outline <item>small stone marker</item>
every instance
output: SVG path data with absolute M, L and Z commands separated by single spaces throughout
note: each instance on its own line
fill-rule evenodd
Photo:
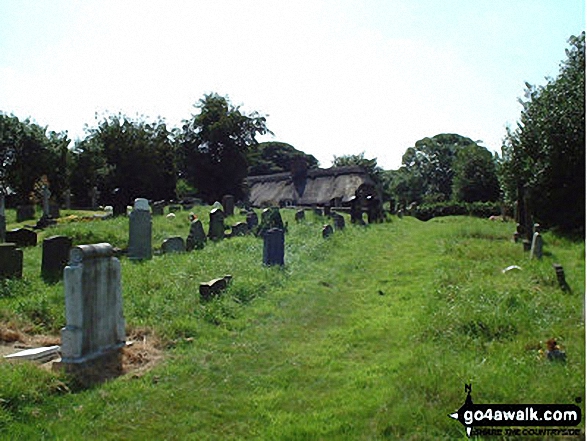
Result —
M 235 205 L 234 196 L 230 195 L 225 195 L 222 199 L 222 207 L 226 217 L 234 215 L 234 209 Z
M 66 326 L 61 330 L 62 344 L 62 359 L 58 366 L 77 376 L 85 382 L 93 382 L 117 375 L 121 372 L 121 349 L 125 344 L 125 321 L 123 315 L 121 276 L 121 266 L 119 261 L 114 255 L 113 247 L 107 243 L 89 245 L 81 245 L 71 249 L 69 265 L 64 268 L 64 281 L 66 320 Z
M 37 246 L 37 233 L 31 230 L 23 228 L 18 228 L 13 230 L 6 232 L 6 243 L 15 243 L 17 247 L 22 247 Z
M 197 219 L 191 222 L 190 229 L 186 242 L 186 250 L 191 251 L 194 249 L 202 249 L 205 245 L 207 239 L 202 223 L 199 219 Z
M 22 278 L 23 266 L 23 251 L 17 248 L 17 246 L 13 243 L 0 243 L 0 279 L 11 278 Z
M 53 281 L 59 280 L 62 277 L 63 271 L 68 262 L 70 250 L 72 246 L 72 239 L 65 236 L 51 236 L 51 237 L 44 239 L 42 245 L 42 257 L 41 274 L 44 280 Z
M 302 209 L 300 209 L 296 211 L 295 216 L 295 220 L 296 222 L 300 222 L 304 220 L 305 218 L 305 211 Z
M 541 259 L 543 254 L 543 240 L 541 235 L 539 231 L 538 231 L 534 233 L 531 246 L 530 254 L 530 258 L 534 258 Z
M 284 266 L 284 229 L 272 228 L 267 230 L 263 236 L 264 240 L 263 257 L 263 264 L 269 266 L 277 265 Z
M 215 208 L 211 210 L 210 215 L 209 229 L 208 236 L 212 241 L 224 239 L 224 219 L 225 217 L 223 211 L 219 208 Z
M 570 291 L 570 287 L 566 281 L 563 267 L 561 264 L 555 263 L 554 262 L 553 267 L 555 270 L 559 286 L 563 291 Z
M 249 231 L 248 226 L 245 222 L 239 222 L 232 226 L 231 233 L 231 237 L 242 236 L 246 235 Z
M 326 239 L 332 235 L 334 231 L 331 225 L 327 224 L 329 225 L 324 225 L 322 231 L 322 237 Z
M 129 216 L 129 236 L 128 255 L 129 259 L 138 260 L 152 259 L 152 219 L 150 214 L 148 200 L 141 198 L 136 198 L 134 208 Z
M 17 206 L 16 216 L 16 220 L 18 223 L 22 222 L 26 220 L 30 220 L 35 218 L 35 209 L 33 205 L 19 205 L 21 206 Z
M 174 236 L 164 240 L 161 247 L 164 254 L 173 253 L 180 253 L 186 251 L 185 243 L 183 238 L 178 236 Z
M 213 297 L 218 296 L 225 290 L 232 279 L 232 275 L 226 275 L 222 278 L 214 279 L 208 282 L 200 283 L 199 291 L 201 296 L 202 300 L 207 301 Z

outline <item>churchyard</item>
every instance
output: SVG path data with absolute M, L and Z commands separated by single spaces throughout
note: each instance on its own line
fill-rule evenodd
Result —
M 60 345 L 65 369 L 49 367 L 50 363 L 0 361 L 0 433 L 7 439 L 430 439 L 464 439 L 464 427 L 447 416 L 464 404 L 464 384 L 471 384 L 475 403 L 577 403 L 585 411 L 585 245 L 541 232 L 541 258 L 531 258 L 531 252 L 512 240 L 516 224 L 468 217 L 436 218 L 424 223 L 408 216 L 390 218 L 389 222 L 359 226 L 351 224 L 347 214 L 325 218 L 311 211 L 280 210 L 286 233 L 280 233 L 279 220 L 256 209 L 257 219 L 229 203 L 234 211 L 223 223 L 233 227 L 234 237 L 220 239 L 219 207 L 200 206 L 150 217 L 143 201 L 128 216 L 91 220 L 102 213 L 62 210 L 57 224 L 38 231 L 36 245 L 23 244 L 5 252 L 22 260 L 22 275 L 0 280 L 0 337 L 4 354 L 20 348 Z M 87 297 L 89 282 L 75 282 L 102 270 L 115 275 L 94 284 L 99 298 L 106 280 L 113 285 L 112 306 L 105 328 L 111 331 L 96 339 L 79 335 L 79 317 L 90 314 L 74 299 Z M 121 353 L 120 371 L 84 385 L 77 376 L 94 344 Z M 68 249 L 76 246 L 64 275 L 43 257 L 43 248 Z M 549 338 L 555 338 L 566 354 L 566 362 L 550 361 L 545 355 Z M 34 225 L 34 220 L 17 221 L 15 210 L 6 210 L 6 231 Z M 246 232 L 265 218 L 270 219 L 263 238 Z M 83 245 L 110 243 L 90 249 Z M 120 306 L 115 288 L 120 285 Z M 559 275 L 563 266 L 565 287 Z

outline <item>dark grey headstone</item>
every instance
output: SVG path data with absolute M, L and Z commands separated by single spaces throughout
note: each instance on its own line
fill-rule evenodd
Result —
M 225 216 L 222 210 L 218 208 L 211 209 L 210 216 L 209 230 L 208 237 L 212 240 L 220 240 L 224 238 L 224 231 L 225 227 L 224 224 L 224 220 Z
M 246 215 L 246 222 L 249 230 L 253 230 L 258 226 L 259 222 L 258 215 L 253 211 L 249 211 Z
M 222 199 L 222 205 L 225 216 L 232 216 L 234 213 L 234 209 L 235 205 L 234 196 L 230 195 L 225 195 Z
M 204 247 L 207 239 L 202 223 L 198 218 L 191 223 L 190 228 L 189 234 L 186 241 L 186 250 L 191 251 L 194 249 L 200 249 Z
M 165 203 L 165 201 L 157 201 L 159 202 L 154 202 L 152 206 L 152 214 L 155 215 L 161 216 L 164 215 Z
M 233 237 L 238 236 L 242 236 L 246 235 L 249 231 L 248 226 L 245 222 L 239 222 L 232 226 L 231 235 Z
M 284 266 L 284 229 L 272 228 L 267 230 L 263 236 L 264 240 L 263 257 L 263 264 L 269 266 L 277 265 Z
M 334 230 L 333 229 L 331 225 L 324 225 L 322 230 L 322 234 L 323 238 L 327 238 L 331 236 L 332 235 Z
M 271 207 L 263 210 L 262 212 L 261 221 L 257 235 L 264 236 L 265 232 L 273 228 L 284 230 L 284 226 L 282 218 L 278 207 Z
M 296 211 L 295 218 L 296 222 L 299 222 L 305 219 L 305 211 L 302 209 L 300 209 Z
M 206 301 L 211 299 L 212 297 L 219 296 L 228 286 L 232 279 L 232 275 L 227 275 L 222 278 L 214 279 L 208 282 L 200 283 L 199 291 L 202 299 Z
M 17 248 L 14 243 L 0 243 L 0 279 L 11 278 L 22 278 L 23 264 L 23 251 Z
M 37 233 L 31 230 L 23 228 L 19 228 L 6 232 L 6 243 L 14 243 L 18 247 L 37 246 Z
M 144 199 L 139 198 L 135 200 L 134 208 L 129 217 L 129 236 L 128 255 L 129 259 L 143 260 L 152 258 L 152 221 L 151 214 L 149 210 L 148 202 Z
M 331 212 L 331 217 L 333 221 L 335 230 L 343 230 L 345 227 L 345 221 L 344 216 L 340 214 L 335 212 Z
M 162 244 L 162 250 L 164 254 L 171 253 L 184 252 L 186 249 L 183 238 L 178 236 L 174 236 L 176 237 L 171 237 L 164 240 Z
M 35 218 L 35 209 L 33 205 L 20 205 L 22 206 L 17 206 L 16 215 L 16 221 L 18 222 L 22 222 L 26 220 L 30 220 Z
M 59 205 L 54 203 L 50 203 L 49 206 L 49 216 L 54 219 L 58 219 L 60 216 L 60 210 Z
M 51 236 L 51 237 L 44 239 L 42 245 L 42 260 L 41 271 L 42 277 L 46 280 L 59 280 L 63 274 L 63 270 L 68 263 L 70 250 L 72 246 L 72 239 L 65 236 Z

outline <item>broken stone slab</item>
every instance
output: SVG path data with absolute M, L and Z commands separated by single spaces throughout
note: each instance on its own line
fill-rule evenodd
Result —
M 211 280 L 212 281 L 200 283 L 199 291 L 202 299 L 206 301 L 211 299 L 213 297 L 218 296 L 225 290 L 232 279 L 232 275 L 225 275 L 224 277 Z
M 39 363 L 44 363 L 49 361 L 60 357 L 60 346 L 56 345 L 52 346 L 28 349 L 4 356 L 4 359 L 11 361 L 33 361 Z

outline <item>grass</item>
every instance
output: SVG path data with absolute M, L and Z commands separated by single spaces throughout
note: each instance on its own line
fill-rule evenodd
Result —
M 465 217 L 434 219 L 425 223 L 409 218 L 363 228 L 350 226 L 325 241 L 320 235 L 322 220 L 310 215 L 303 224 L 295 224 L 292 211 L 283 212 L 290 229 L 286 236 L 286 265 L 283 269 L 262 267 L 262 240 L 250 236 L 210 243 L 202 250 L 179 255 L 158 256 L 139 264 L 122 259 L 124 309 L 129 334 L 138 329 L 147 330 L 164 343 L 164 360 L 143 375 L 128 375 L 87 390 L 74 390 L 67 377 L 28 366 L 0 362 L 0 429 L 3 437 L 25 439 L 265 439 L 269 440 L 342 439 L 466 439 L 462 425 L 446 416 L 464 403 L 464 383 L 471 383 L 476 403 L 574 403 L 579 396 L 584 415 L 585 365 L 584 298 L 585 274 L 585 246 L 545 233 L 545 256 L 541 261 L 529 260 L 522 247 L 509 241 L 515 225 Z M 57 335 L 64 322 L 63 283 L 45 284 L 40 277 L 41 245 L 25 250 L 24 279 L 0 284 L 0 322 L 15 329 Z M 127 219 L 59 225 L 42 234 L 68 234 L 78 243 L 108 241 L 120 248 L 127 247 Z M 171 235 L 188 236 L 187 215 L 174 219 L 154 218 L 154 247 Z M 198 283 L 231 273 L 233 282 L 222 298 L 202 304 L 198 297 Z M 549 337 L 556 337 L 567 352 L 567 363 L 549 363 L 538 351 Z M 572 293 L 560 291 L 552 265 L 554 261 L 563 264 Z M 502 274 L 502 268 L 518 264 L 523 270 Z M 207 229 L 207 206 L 197 210 Z M 238 214 L 227 223 L 245 219 Z

